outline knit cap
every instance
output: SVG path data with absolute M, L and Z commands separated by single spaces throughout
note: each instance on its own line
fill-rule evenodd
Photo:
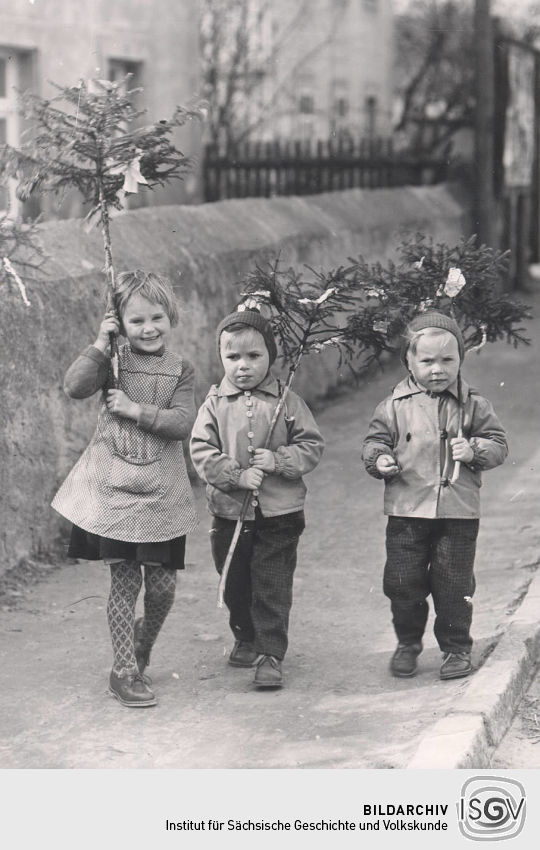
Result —
M 427 328 L 438 328 L 450 332 L 457 340 L 460 359 L 462 363 L 465 354 L 464 341 L 459 326 L 455 320 L 449 316 L 437 311 L 426 311 L 413 318 L 406 328 L 404 334 L 401 349 L 401 360 L 406 367 L 407 365 L 406 355 L 410 344 L 409 335 Z
M 228 315 L 219 323 L 216 334 L 216 338 L 218 354 L 220 357 L 220 338 L 223 331 L 228 329 L 233 325 L 244 325 L 255 329 L 260 332 L 264 339 L 269 355 L 269 363 L 271 366 L 277 356 L 277 349 L 273 329 L 271 323 L 257 310 L 251 308 L 249 309 L 236 311 Z

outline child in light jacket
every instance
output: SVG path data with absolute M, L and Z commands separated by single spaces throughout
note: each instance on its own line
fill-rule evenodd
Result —
M 269 370 L 277 355 L 272 325 L 256 310 L 231 313 L 217 327 L 217 344 L 225 374 L 220 384 L 212 386 L 197 416 L 190 444 L 192 460 L 199 475 L 207 485 L 208 508 L 213 517 L 211 533 L 212 551 L 217 570 L 221 574 L 247 489 L 252 493 L 251 503 L 227 576 L 224 599 L 230 613 L 229 623 L 235 639 L 228 663 L 235 667 L 255 667 L 255 686 L 273 688 L 282 686 L 282 662 L 288 646 L 288 627 L 298 542 L 304 528 L 305 474 L 316 468 L 323 450 L 323 439 L 312 415 L 304 401 L 292 391 L 288 393 L 285 405 L 279 416 L 268 448 L 263 448 L 271 421 L 281 393 L 281 385 Z
M 471 647 L 472 597 L 476 588 L 473 570 L 477 534 L 479 529 L 481 473 L 503 463 L 508 452 L 505 432 L 490 403 L 462 380 L 460 370 L 464 355 L 464 345 L 459 326 L 452 318 L 433 310 L 417 315 L 406 328 L 401 358 L 410 373 L 375 410 L 363 447 L 363 456 L 367 472 L 385 481 L 384 509 L 388 519 L 386 534 L 386 560 L 383 583 L 384 593 L 390 599 L 393 623 L 399 643 L 389 664 L 393 676 L 404 677 L 415 675 L 428 615 L 427 596 L 432 595 L 435 612 L 434 634 L 443 653 L 440 678 L 450 679 L 466 676 L 471 672 Z

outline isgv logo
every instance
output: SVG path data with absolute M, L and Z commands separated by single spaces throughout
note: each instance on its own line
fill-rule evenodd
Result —
M 478 776 L 468 779 L 463 785 L 458 806 L 458 818 L 460 831 L 466 837 L 473 840 L 500 840 L 513 838 L 521 832 L 526 818 L 526 796 L 524 787 L 518 781 L 504 777 L 486 776 Z

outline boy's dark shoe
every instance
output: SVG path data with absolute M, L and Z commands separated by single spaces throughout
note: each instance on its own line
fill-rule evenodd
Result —
M 281 661 L 273 656 L 265 655 L 261 655 L 257 657 L 256 668 L 254 679 L 254 683 L 257 687 L 266 688 L 277 688 L 281 687 L 283 683 L 281 665 Z
M 423 647 L 421 642 L 418 643 L 406 644 L 399 643 L 392 657 L 390 664 L 390 669 L 393 676 L 400 677 L 410 677 L 415 675 L 417 668 L 417 657 L 421 652 Z
M 458 678 L 468 676 L 472 671 L 471 656 L 470 652 L 465 651 L 456 653 L 445 653 L 443 662 L 440 669 L 440 678 L 444 680 Z
M 127 674 L 123 676 L 118 676 L 111 670 L 109 685 L 109 692 L 122 704 L 129 707 L 147 707 L 156 705 L 157 701 L 153 693 L 144 682 L 142 675 L 138 672 Z
M 236 640 L 232 651 L 229 656 L 228 663 L 234 667 L 241 667 L 243 668 L 252 667 L 257 658 L 257 654 L 251 642 Z

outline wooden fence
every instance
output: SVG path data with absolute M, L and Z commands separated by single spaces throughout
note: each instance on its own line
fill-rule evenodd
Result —
M 253 142 L 223 149 L 214 144 L 206 145 L 203 168 L 205 201 L 214 201 L 233 198 L 303 195 L 353 188 L 376 188 L 409 185 L 429 185 L 444 181 L 447 174 L 447 161 L 443 159 L 427 160 L 395 152 L 392 139 L 378 138 L 358 140 L 335 140 L 310 142 Z

